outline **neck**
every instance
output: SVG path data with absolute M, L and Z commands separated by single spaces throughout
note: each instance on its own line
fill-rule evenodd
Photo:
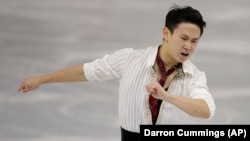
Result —
M 159 50 L 160 56 L 160 57 L 163 61 L 165 65 L 166 66 L 168 67 L 172 67 L 178 64 L 178 62 L 174 61 L 175 60 L 170 58 L 173 58 L 169 55 L 167 50 L 165 49 L 168 47 L 161 45 Z

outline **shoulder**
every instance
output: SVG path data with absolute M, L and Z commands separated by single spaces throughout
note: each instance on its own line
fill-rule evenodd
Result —
M 187 74 L 195 75 L 197 73 L 201 72 L 201 71 L 192 61 L 188 60 L 184 62 L 183 65 L 183 69 L 184 73 L 189 73 Z

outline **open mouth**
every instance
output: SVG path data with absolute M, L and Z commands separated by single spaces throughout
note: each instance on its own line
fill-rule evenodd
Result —
M 182 56 L 186 57 L 190 54 L 187 53 L 181 53 Z

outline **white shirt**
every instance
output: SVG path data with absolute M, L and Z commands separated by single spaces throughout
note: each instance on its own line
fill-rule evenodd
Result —
M 153 68 L 158 49 L 158 47 L 149 47 L 145 49 L 135 50 L 131 48 L 127 48 L 119 50 L 115 52 L 111 55 L 105 55 L 103 58 L 94 60 L 94 61 L 89 63 L 85 63 L 83 68 L 87 80 L 92 81 L 103 81 L 116 78 L 119 79 L 120 86 L 119 89 L 119 112 L 120 125 L 125 129 L 134 132 L 140 132 L 140 124 L 152 124 L 152 119 L 148 101 L 149 97 L 149 94 L 145 88 L 145 85 L 152 81 L 156 81 L 157 76 Z M 211 114 L 209 119 L 211 119 L 215 112 L 215 104 L 213 98 L 209 92 L 206 82 L 206 78 L 205 73 L 199 70 L 194 64 L 188 60 L 183 63 L 183 70 L 185 74 L 184 76 L 176 77 L 171 83 L 168 90 L 171 94 L 197 99 L 204 99 L 207 103 Z M 163 100 L 160 110 L 156 124 L 173 124 L 184 123 L 190 118 L 195 118 L 190 116 L 175 106 Z

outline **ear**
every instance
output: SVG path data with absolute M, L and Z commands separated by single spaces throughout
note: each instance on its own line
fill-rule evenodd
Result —
M 162 31 L 163 39 L 165 41 L 167 41 L 169 36 L 171 35 L 169 34 L 171 34 L 169 29 L 166 27 L 164 27 Z

